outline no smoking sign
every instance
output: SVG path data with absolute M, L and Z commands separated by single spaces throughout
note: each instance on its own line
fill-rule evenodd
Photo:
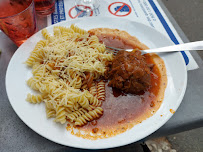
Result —
M 123 2 L 113 2 L 115 3 L 111 3 L 108 8 L 109 12 L 114 15 L 119 17 L 123 17 L 129 15 L 130 14 L 132 10 L 130 6 L 127 4 Z

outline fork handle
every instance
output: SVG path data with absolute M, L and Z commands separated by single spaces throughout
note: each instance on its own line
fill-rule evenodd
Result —
M 193 42 L 181 44 L 170 46 L 164 47 L 153 49 L 144 50 L 144 52 L 150 53 L 157 52 L 169 52 L 180 51 L 199 50 L 203 50 L 203 41 L 195 41 L 197 42 Z

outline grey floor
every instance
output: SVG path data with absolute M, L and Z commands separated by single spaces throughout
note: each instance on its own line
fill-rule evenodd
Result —
M 190 41 L 196 41 L 203 40 L 203 0 L 159 0 L 157 1 L 162 1 L 174 18 L 183 31 Z M 203 60 L 203 51 L 197 53 L 202 57 Z
M 161 0 L 165 5 L 176 21 L 190 41 L 194 41 L 203 40 L 203 0 Z M 170 142 L 171 143 L 173 148 L 177 150 L 177 152 L 202 152 L 203 150 L 203 127 L 198 129 L 197 129 L 177 134 L 167 137 Z M 201 51 L 198 52 L 202 59 L 203 59 L 203 51 L 199 52 Z
M 173 148 L 177 150 L 177 152 L 202 152 L 203 150 L 203 128 L 199 128 L 197 129 L 196 129 L 189 131 L 173 135 L 172 135 L 168 137 L 167 138 L 172 145 L 172 149 Z

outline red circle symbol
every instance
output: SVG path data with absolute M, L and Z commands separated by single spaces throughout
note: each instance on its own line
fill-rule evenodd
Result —
M 127 4 L 123 2 L 113 2 L 115 3 L 111 3 L 108 7 L 109 12 L 114 15 L 117 16 L 122 17 L 126 16 L 130 14 L 132 10 L 130 6 Z M 125 7 L 128 7 L 129 11 L 126 12 L 122 12 L 123 11 L 121 10 Z M 111 8 L 115 8 L 117 5 L 118 9 L 114 11 L 115 10 Z M 121 14 L 119 14 L 119 12 L 121 12 L 123 13 Z
M 72 12 L 76 9 L 76 6 L 75 6 L 71 8 L 68 13 L 71 18 L 74 19 L 76 18 L 83 13 L 85 12 L 83 10 L 77 11 L 75 12 L 77 13 Z M 89 17 L 90 16 L 94 15 L 93 14 L 93 11 L 90 11 Z M 89 8 L 86 6 L 83 7 L 85 8 Z M 79 6 L 83 6 L 84 5 L 77 5 Z

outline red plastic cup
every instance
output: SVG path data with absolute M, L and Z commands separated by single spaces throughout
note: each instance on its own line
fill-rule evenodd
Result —
M 54 12 L 55 10 L 55 0 L 34 0 L 35 2 L 35 9 L 37 14 L 40 15 L 48 15 Z
M 37 31 L 36 23 L 35 10 L 34 4 L 34 0 L 0 0 L 0 28 L 18 47 Z

